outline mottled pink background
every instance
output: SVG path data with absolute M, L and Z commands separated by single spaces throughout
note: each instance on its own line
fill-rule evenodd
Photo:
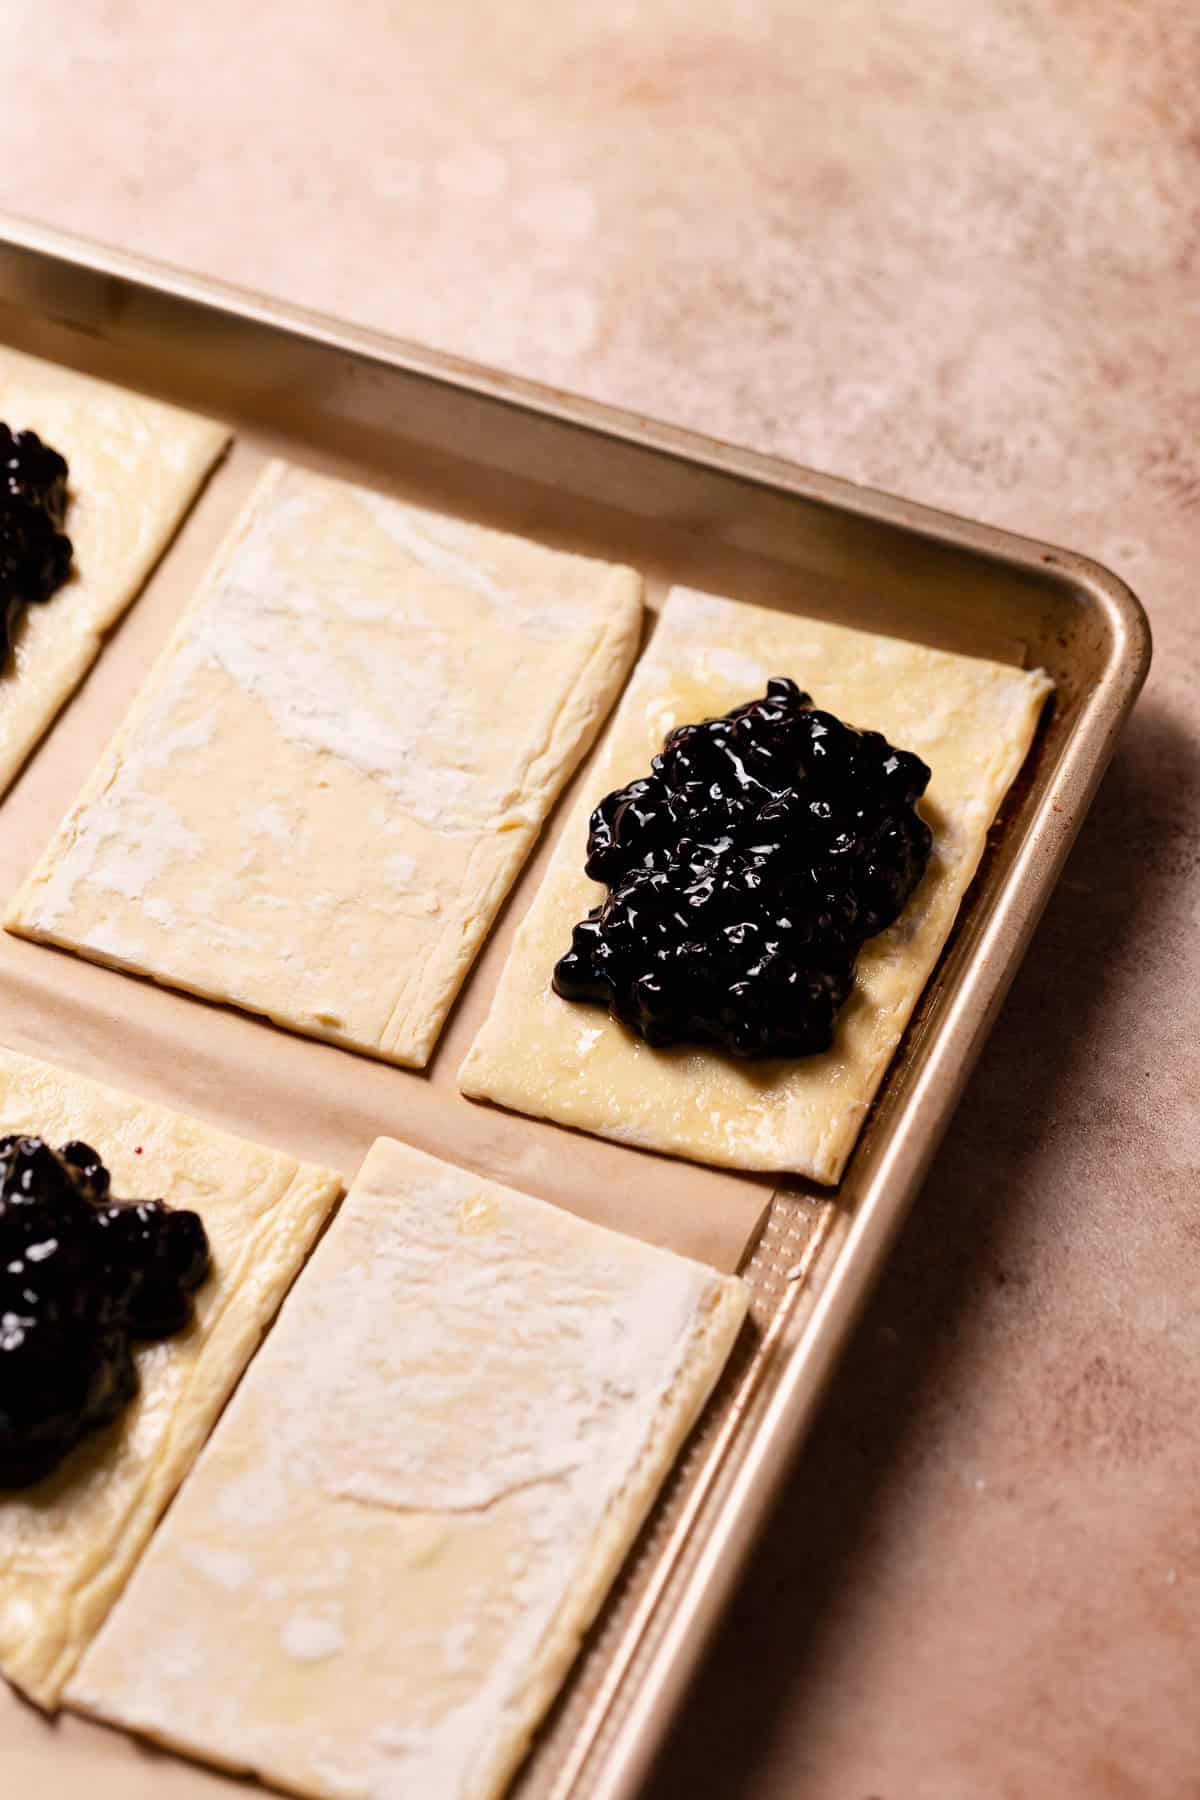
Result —
M 1118 568 L 1148 603 L 1158 643 L 1149 687 L 918 1208 L 770 1534 L 651 1788 L 653 1800 L 728 1794 L 763 1800 L 1001 1800 L 1200 1796 L 1200 932 L 1196 567 L 1200 479 L 1200 11 L 1192 0 L 523 0 L 326 4 L 212 0 L 188 7 L 114 0 L 6 0 L 0 204 L 301 302 L 1088 551 Z

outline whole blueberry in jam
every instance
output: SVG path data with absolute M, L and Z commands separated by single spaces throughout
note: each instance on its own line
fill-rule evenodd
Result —
M 858 950 L 897 919 L 928 866 L 932 832 L 914 808 L 931 776 L 918 756 L 892 747 L 879 732 L 857 730 L 816 707 L 790 678 L 770 679 L 766 694 L 722 716 L 672 730 L 646 777 L 608 795 L 591 815 L 585 872 L 608 887 L 607 898 L 574 928 L 571 947 L 554 968 L 553 988 L 566 999 L 601 1004 L 651 1045 L 714 1044 L 740 1058 L 801 1057 L 829 1049 L 839 1011 L 851 992 Z
M 0 1487 L 21 1487 L 45 1476 L 88 1430 L 110 1421 L 138 1390 L 130 1339 L 163 1336 L 181 1329 L 192 1317 L 192 1293 L 210 1272 L 209 1248 L 203 1225 L 195 1212 L 174 1210 L 158 1200 L 121 1202 L 111 1198 L 109 1173 L 93 1148 L 75 1140 L 55 1151 L 38 1136 L 0 1136 Z
M 0 422 L 0 665 L 7 660 L 11 650 L 11 634 L 17 611 L 21 605 L 46 601 L 68 577 L 73 554 L 70 540 L 61 531 L 66 512 L 68 465 L 63 457 L 31 431 L 15 431 Z

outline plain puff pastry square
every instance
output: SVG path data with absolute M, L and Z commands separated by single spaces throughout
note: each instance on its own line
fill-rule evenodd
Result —
M 406 1800 L 489 1800 L 511 1777 L 725 1361 L 747 1308 L 742 1282 L 607 1230 L 387 1139 L 380 1138 L 127 1591 L 71 1684 L 71 1704 L 233 1769 L 253 1771 L 301 1795 Z
M 64 528 L 74 547 L 73 575 L 47 602 L 22 608 L 15 625 L 12 663 L 0 673 L 0 793 L 8 786 L 29 753 L 94 661 L 104 635 L 135 597 L 176 530 L 229 436 L 227 429 L 207 419 L 11 350 L 0 348 L 0 417 L 14 431 L 32 429 L 67 459 L 69 504 Z
M 195 1323 L 182 1334 L 136 1348 L 140 1391 L 113 1424 L 86 1436 L 50 1476 L 29 1488 L 0 1494 L 0 1670 L 21 1690 L 47 1708 L 56 1705 L 65 1682 L 128 1578 L 149 1536 L 251 1356 L 342 1187 L 341 1176 L 47 1064 L 0 1048 L 0 1134 L 34 1133 L 56 1146 L 79 1138 L 96 1148 L 109 1169 L 117 1198 L 158 1197 L 200 1213 L 209 1236 L 213 1270 L 196 1294 Z
M 646 1148 L 740 1169 L 797 1173 L 828 1185 L 839 1181 L 873 1097 L 948 934 L 981 857 L 991 821 L 1029 749 L 1051 681 L 1041 670 L 1034 672 L 675 588 L 614 720 L 586 793 L 563 833 L 547 875 L 518 932 L 492 1008 L 459 1073 L 463 1093 Z M 816 705 L 920 755 L 933 770 L 921 809 L 935 833 L 929 870 L 898 922 L 865 945 L 858 959 L 855 991 L 843 1009 L 830 1052 L 806 1059 L 742 1063 L 713 1049 L 652 1049 L 597 1007 L 564 1002 L 549 985 L 554 964 L 570 945 L 572 928 L 605 893 L 583 873 L 589 813 L 605 794 L 642 775 L 674 726 L 718 715 L 762 693 L 769 677 L 787 675 L 812 694 Z
M 631 571 L 418 510 L 373 492 L 277 462 L 268 469 L 166 653 L 5 922 L 11 929 L 207 997 L 241 1005 L 294 1029 L 407 1065 L 424 1066 L 463 978 L 562 785 L 594 738 L 635 656 L 641 623 L 641 580 Z

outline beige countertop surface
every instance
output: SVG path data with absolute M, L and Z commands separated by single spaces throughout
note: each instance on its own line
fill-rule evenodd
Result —
M 1187 0 L 653 0 L 404 1 L 214 0 L 189 8 L 123 0 L 14 0 L 4 10 L 7 100 L 0 114 L 0 205 L 195 269 L 1080 549 L 1116 567 L 1147 603 L 1157 640 L 1152 678 L 932 1174 L 783 1503 L 648 1792 L 651 1800 L 730 1794 L 764 1800 L 1142 1799 L 1200 1796 L 1200 806 L 1200 609 L 1200 11 Z

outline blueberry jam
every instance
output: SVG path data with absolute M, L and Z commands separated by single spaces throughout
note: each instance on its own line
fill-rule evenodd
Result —
M 120 1202 L 109 1197 L 110 1174 L 94 1150 L 77 1140 L 56 1151 L 37 1136 L 0 1136 L 0 1487 L 22 1487 L 46 1475 L 88 1430 L 110 1421 L 137 1392 L 130 1338 L 160 1337 L 181 1329 L 192 1317 L 192 1292 L 207 1277 L 211 1260 L 204 1226 L 195 1212 L 171 1209 L 159 1200 Z
M 0 664 L 6 661 L 11 649 L 11 633 L 17 609 L 23 604 L 44 602 L 65 582 L 70 569 L 73 545 L 61 530 L 66 513 L 68 466 L 64 458 L 31 431 L 14 431 L 0 422 Z
M 609 889 L 606 900 L 574 928 L 571 948 L 554 967 L 553 988 L 566 999 L 605 1004 L 614 1016 L 656 1048 L 686 1041 L 719 1046 L 740 1058 L 803 1056 L 829 1049 L 838 1012 L 852 989 L 856 956 L 863 942 L 895 922 L 927 868 L 932 833 L 914 809 L 931 774 L 919 757 L 894 748 L 877 732 L 856 730 L 813 705 L 790 678 L 770 679 L 765 695 L 719 717 L 671 731 L 646 777 L 606 796 L 590 817 L 586 873 Z

